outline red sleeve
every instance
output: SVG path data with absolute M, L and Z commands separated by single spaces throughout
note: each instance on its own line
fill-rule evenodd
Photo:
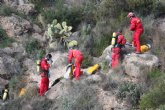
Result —
M 132 18 L 130 28 L 131 31 L 134 31 L 136 27 L 136 19 Z
M 73 55 L 73 51 L 72 49 L 69 53 L 69 57 L 68 60 L 70 64 L 72 61 Z

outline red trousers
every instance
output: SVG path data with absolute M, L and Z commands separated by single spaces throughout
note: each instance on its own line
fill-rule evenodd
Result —
M 117 67 L 120 63 L 120 55 L 121 49 L 118 47 L 116 47 L 112 49 L 112 68 L 113 68 Z
M 143 32 L 143 30 L 136 30 L 134 34 L 134 40 L 133 38 L 134 45 L 136 48 L 136 52 L 140 52 L 140 38 Z
M 43 96 L 48 89 L 49 87 L 49 78 L 47 77 L 42 77 L 40 87 L 40 96 Z
M 81 65 L 84 59 L 85 58 L 81 55 L 77 57 L 75 61 L 76 65 L 76 68 L 74 73 L 77 80 L 81 79 L 80 78 L 81 72 L 82 74 L 81 69 Z

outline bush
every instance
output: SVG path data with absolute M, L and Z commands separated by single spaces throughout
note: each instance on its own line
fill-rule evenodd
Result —
M 160 108 L 158 107 L 164 104 L 165 104 L 165 94 L 164 96 L 165 92 L 165 83 L 163 79 L 162 81 L 161 81 L 157 84 L 156 84 L 152 90 L 148 93 L 143 95 L 143 96 L 140 102 L 140 106 L 141 110 L 152 109 Z
M 153 9 L 157 6 L 156 5 L 157 0 L 126 0 L 126 3 L 127 1 L 129 11 L 132 11 L 133 10 L 138 13 L 145 16 L 151 14 L 152 11 L 153 13 Z
M 82 64 L 82 68 L 86 68 L 92 65 L 92 60 L 93 60 L 92 56 L 85 54 L 84 53 L 84 58 L 85 56 L 83 63 Z
M 3 27 L 0 27 L 0 28 L 0 48 L 3 48 L 11 45 L 11 43 L 15 40 L 13 39 L 8 37 L 8 35 L 7 35 L 5 30 L 1 28 Z
M 159 110 L 165 110 L 165 105 L 160 105 Z
M 42 9 L 41 11 L 41 15 L 44 17 L 46 24 L 51 22 L 55 19 L 59 20 L 57 21 L 60 22 L 66 21 L 69 24 L 67 25 L 71 25 L 73 26 L 73 30 L 77 30 L 76 29 L 83 19 L 83 8 L 81 7 L 71 7 L 69 8 L 64 5 L 64 0 L 57 0 L 54 7 L 53 7 L 49 9 Z
M 21 89 L 22 88 L 26 86 L 26 82 L 24 81 L 23 77 L 19 75 L 20 76 L 14 76 L 10 79 L 9 86 L 9 91 L 10 89 L 9 94 L 11 95 L 9 95 L 11 99 L 15 99 L 18 95 L 18 94 Z
M 110 38 L 112 37 L 108 36 L 102 36 L 101 38 L 94 42 L 94 45 L 92 49 L 93 56 L 97 57 L 101 55 L 102 55 L 103 50 L 109 45 L 110 45 L 110 41 L 111 39 Z
M 120 86 L 118 91 L 116 95 L 117 97 L 118 98 L 122 100 L 126 100 L 128 102 L 133 106 L 137 106 L 139 103 L 140 97 L 142 93 L 141 92 L 141 87 L 138 85 L 131 83 L 127 82 L 123 82 L 125 83 L 121 84 L 121 86 Z
M 108 91 L 113 92 L 113 90 L 115 90 L 118 86 L 118 81 L 117 83 L 114 79 L 113 80 L 111 76 L 101 75 L 102 79 L 104 79 L 100 84 L 100 85 L 104 91 Z
M 154 70 L 150 73 L 148 75 L 149 80 L 154 81 L 152 80 L 156 80 L 161 77 L 159 76 L 162 76 L 163 74 L 161 71 L 156 69 L 157 70 Z
M 39 41 L 35 39 L 32 40 L 28 42 L 27 43 L 25 49 L 26 47 L 26 51 L 29 55 L 31 57 L 35 59 L 41 59 L 46 53 L 46 49 L 45 51 L 44 47 L 42 47 Z
M 98 103 L 96 92 L 97 94 L 96 90 L 91 87 L 87 85 L 81 84 L 77 84 L 75 85 L 70 87 L 68 91 L 63 93 L 63 96 L 59 99 L 61 99 L 60 107 L 58 107 L 62 110 L 102 110 L 102 106 Z
M 16 10 L 6 5 L 0 5 L 0 15 L 3 16 L 11 16 L 13 12 L 14 14 L 16 12 Z

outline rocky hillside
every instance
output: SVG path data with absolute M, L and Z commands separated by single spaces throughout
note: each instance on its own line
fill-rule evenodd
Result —
M 164 85 L 164 80 L 165 60 L 164 53 L 165 49 L 164 26 L 165 22 L 164 18 L 165 12 L 165 5 L 163 0 L 140 1 L 142 2 L 125 0 L 105 0 L 99 1 L 91 0 L 87 1 L 83 0 L 53 0 L 49 1 L 43 0 L 38 1 L 32 0 L 14 0 L 10 1 L 6 0 L 1 0 L 0 3 L 0 80 L 0 89 L 3 89 L 7 85 L 9 85 L 9 98 L 5 101 L 0 100 L 0 109 L 5 110 L 86 110 L 121 110 L 156 109 L 163 109 L 165 104 L 165 103 L 160 100 L 165 100 L 165 97 L 158 97 L 165 92 L 163 89 Z M 145 31 L 142 37 L 142 44 L 145 44 L 152 40 L 152 46 L 151 50 L 143 54 L 135 55 L 133 48 L 125 46 L 123 55 L 122 63 L 117 69 L 111 69 L 108 64 L 107 57 L 110 53 L 109 44 L 110 44 L 112 32 L 117 30 L 119 28 L 123 28 L 123 33 L 127 39 L 128 42 L 131 42 L 133 34 L 129 30 L 129 21 L 126 17 L 128 12 L 134 10 L 139 17 L 141 17 L 144 25 Z M 48 35 L 48 29 L 47 25 L 52 23 L 55 18 L 60 23 L 66 21 L 68 25 L 73 27 L 71 36 L 69 36 L 65 41 L 78 40 L 80 49 L 84 52 L 85 60 L 82 65 L 84 73 L 81 77 L 79 81 L 74 78 L 72 80 L 62 79 L 52 88 L 51 85 L 53 81 L 63 76 L 66 71 L 68 52 L 67 48 L 59 41 L 60 37 L 56 35 L 51 39 Z M 50 70 L 50 88 L 44 97 L 40 97 L 38 93 L 41 78 L 36 68 L 36 60 L 41 59 L 47 53 L 51 53 L 53 56 L 53 63 Z M 101 69 L 92 75 L 87 74 L 87 69 L 97 63 L 101 65 Z M 23 88 L 27 90 L 25 96 L 19 96 L 20 92 Z M 123 9 L 119 11 L 119 7 L 123 7 Z M 158 99 L 150 103 L 154 98 Z M 151 10 L 154 13 L 150 13 Z

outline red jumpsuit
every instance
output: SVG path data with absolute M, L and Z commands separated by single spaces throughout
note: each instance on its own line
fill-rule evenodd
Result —
M 131 20 L 130 30 L 133 31 L 135 31 L 134 34 L 133 42 L 135 47 L 136 47 L 136 52 L 138 52 L 139 54 L 140 50 L 140 37 L 144 31 L 143 25 L 140 18 L 135 17 L 134 16 Z
M 117 43 L 114 47 L 113 49 L 112 47 L 112 68 L 116 68 L 120 63 L 120 62 L 121 54 L 120 56 L 121 52 L 120 54 L 121 50 L 121 45 L 120 45 L 122 41 L 124 38 L 125 37 L 121 34 L 118 36 Z M 123 45 L 124 45 L 124 44 L 123 43 Z
M 68 61 L 69 59 L 69 63 L 73 62 L 72 61 L 72 57 L 73 58 L 75 59 L 76 67 L 75 72 L 74 73 L 77 80 L 81 79 L 80 78 L 81 72 L 81 65 L 84 59 L 84 57 L 81 51 L 79 50 L 74 49 L 70 51 Z
M 49 84 L 48 71 L 50 67 L 50 65 L 47 61 L 47 59 L 43 58 L 41 62 L 41 70 L 44 72 L 41 72 L 41 75 L 42 79 L 41 77 L 40 91 L 40 95 L 43 96 L 48 89 L 49 88 Z

